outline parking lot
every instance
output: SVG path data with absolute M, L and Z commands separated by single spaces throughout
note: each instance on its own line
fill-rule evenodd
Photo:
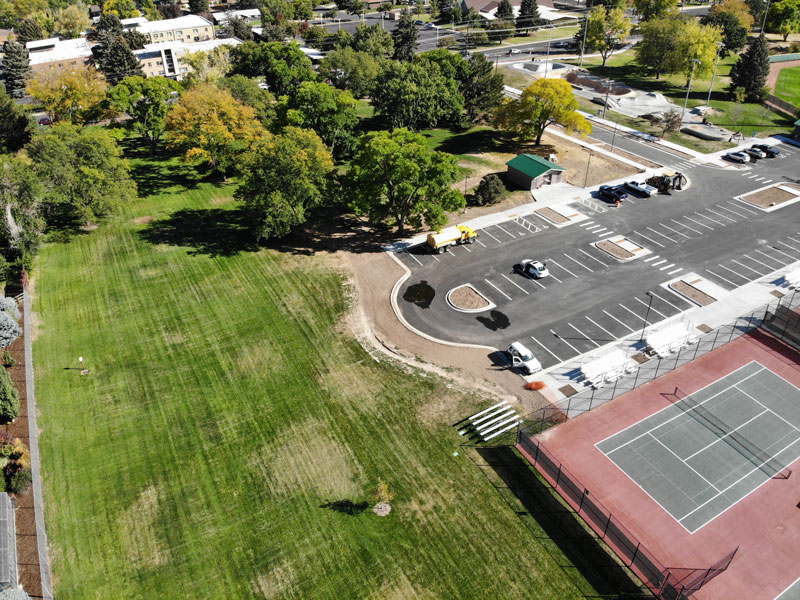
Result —
M 674 316 L 696 306 L 688 300 L 664 287 L 664 283 L 693 271 L 725 289 L 733 289 L 800 260 L 800 208 L 796 205 L 769 214 L 733 197 L 782 177 L 779 172 L 798 162 L 799 155 L 787 153 L 771 162 L 762 161 L 741 172 L 707 167 L 695 168 L 692 188 L 678 195 L 629 199 L 618 209 L 588 196 L 570 206 L 587 217 L 582 221 L 560 228 L 534 213 L 480 229 L 476 244 L 451 247 L 451 251 L 435 255 L 423 244 L 394 255 L 411 273 L 398 292 L 398 307 L 411 326 L 441 340 L 504 348 L 515 339 L 530 347 L 546 369 L 623 337 L 639 334 L 643 328 Z M 444 300 L 448 291 L 468 282 L 496 306 L 482 313 L 463 313 L 455 310 Z M 614 235 L 622 235 L 651 252 L 647 256 L 623 263 L 591 244 Z M 514 268 L 523 258 L 546 262 L 551 276 L 537 281 Z M 719 194 L 708 193 L 709 186 L 721 189 Z

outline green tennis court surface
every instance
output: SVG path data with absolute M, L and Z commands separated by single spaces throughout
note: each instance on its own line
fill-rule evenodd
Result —
M 664 395 L 673 401 L 672 405 L 596 444 L 598 448 L 688 531 L 692 534 L 773 477 L 789 476 L 788 466 L 800 457 L 800 389 L 756 362 L 752 362 L 687 397 L 679 389 Z

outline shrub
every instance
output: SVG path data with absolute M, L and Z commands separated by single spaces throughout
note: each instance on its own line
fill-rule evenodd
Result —
M 6 367 L 7 366 L 13 366 L 17 363 L 13 357 L 10 352 L 6 349 L 3 353 L 3 361 Z
M 0 299 L 0 309 L 1 309 L 11 315 L 14 320 L 18 322 L 21 317 L 21 314 L 18 308 L 17 303 L 13 298 L 9 297 L 5 297 Z
M 474 194 L 474 204 L 480 206 L 494 204 L 499 201 L 505 190 L 503 183 L 496 174 L 489 174 L 482 179 L 477 188 Z
M 0 422 L 11 422 L 18 416 L 20 407 L 19 396 L 8 373 L 5 368 L 0 368 Z
M 0 347 L 6 348 L 21 335 L 22 329 L 13 317 L 8 313 L 4 311 L 0 311 Z
M 31 483 L 32 479 L 30 468 L 10 468 L 12 463 L 10 463 L 6 468 L 6 491 L 13 493 L 18 494 L 26 490 Z

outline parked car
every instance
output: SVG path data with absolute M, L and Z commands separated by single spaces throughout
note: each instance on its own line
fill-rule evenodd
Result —
M 511 48 L 513 49 L 509 49 L 508 54 L 511 55 L 515 55 L 520 54 L 520 50 L 516 48 Z
M 746 163 L 750 161 L 749 155 L 743 152 L 732 152 L 725 155 L 725 158 L 733 162 L 739 163 L 741 164 Z
M 615 187 L 607 185 L 601 185 L 598 190 L 598 195 L 602 198 L 614 202 L 619 201 L 623 201 L 628 198 L 628 194 L 621 190 Z
M 758 149 L 765 153 L 767 157 L 777 157 L 780 153 L 780 149 L 774 146 L 763 144 L 756 144 L 751 147 L 757 149 Z
M 416 20 L 415 23 L 417 25 L 424 25 L 424 21 L 420 20 Z
M 531 374 L 538 371 L 542 368 L 540 363 L 529 349 L 519 342 L 513 342 L 508 349 L 508 353 L 511 359 L 512 365 L 519 368 L 528 374 Z
M 629 181 L 624 183 L 624 187 L 633 194 L 637 196 L 646 198 L 651 196 L 657 193 L 657 189 L 645 183 L 633 181 Z
M 549 276 L 549 271 L 544 263 L 531 259 L 523 259 L 516 267 L 524 274 L 536 279 L 540 279 Z
M 751 157 L 751 158 L 756 159 L 766 158 L 767 154 L 760 149 L 755 147 L 751 147 L 743 151 Z
M 41 126 L 48 126 L 52 124 L 52 122 L 51 118 L 47 117 L 43 117 L 39 119 L 38 120 L 38 124 Z

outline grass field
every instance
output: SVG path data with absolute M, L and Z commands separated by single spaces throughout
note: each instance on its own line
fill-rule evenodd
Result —
M 775 89 L 775 95 L 797 106 L 800 106 L 800 66 L 791 68 L 782 69 L 779 74 Z
M 92 231 L 44 248 L 33 278 L 38 327 L 34 348 L 47 524 L 57 598 L 390 598 L 443 598 L 566 599 L 617 593 L 631 583 L 603 566 L 609 559 L 535 482 L 517 499 L 505 477 L 514 456 L 478 455 L 457 445 L 462 440 L 450 425 L 488 402 L 370 356 L 355 340 L 343 322 L 350 288 L 335 258 L 254 247 L 230 198 L 234 187 L 199 182 L 175 161 L 137 161 L 136 172 L 141 192 L 153 194 L 128 206 L 124 214 Z M 370 512 L 370 489 L 382 476 L 396 493 L 391 515 L 383 520 Z M 92 373 L 82 377 L 75 368 L 81 354 Z M 487 472 L 474 463 L 499 462 Z

